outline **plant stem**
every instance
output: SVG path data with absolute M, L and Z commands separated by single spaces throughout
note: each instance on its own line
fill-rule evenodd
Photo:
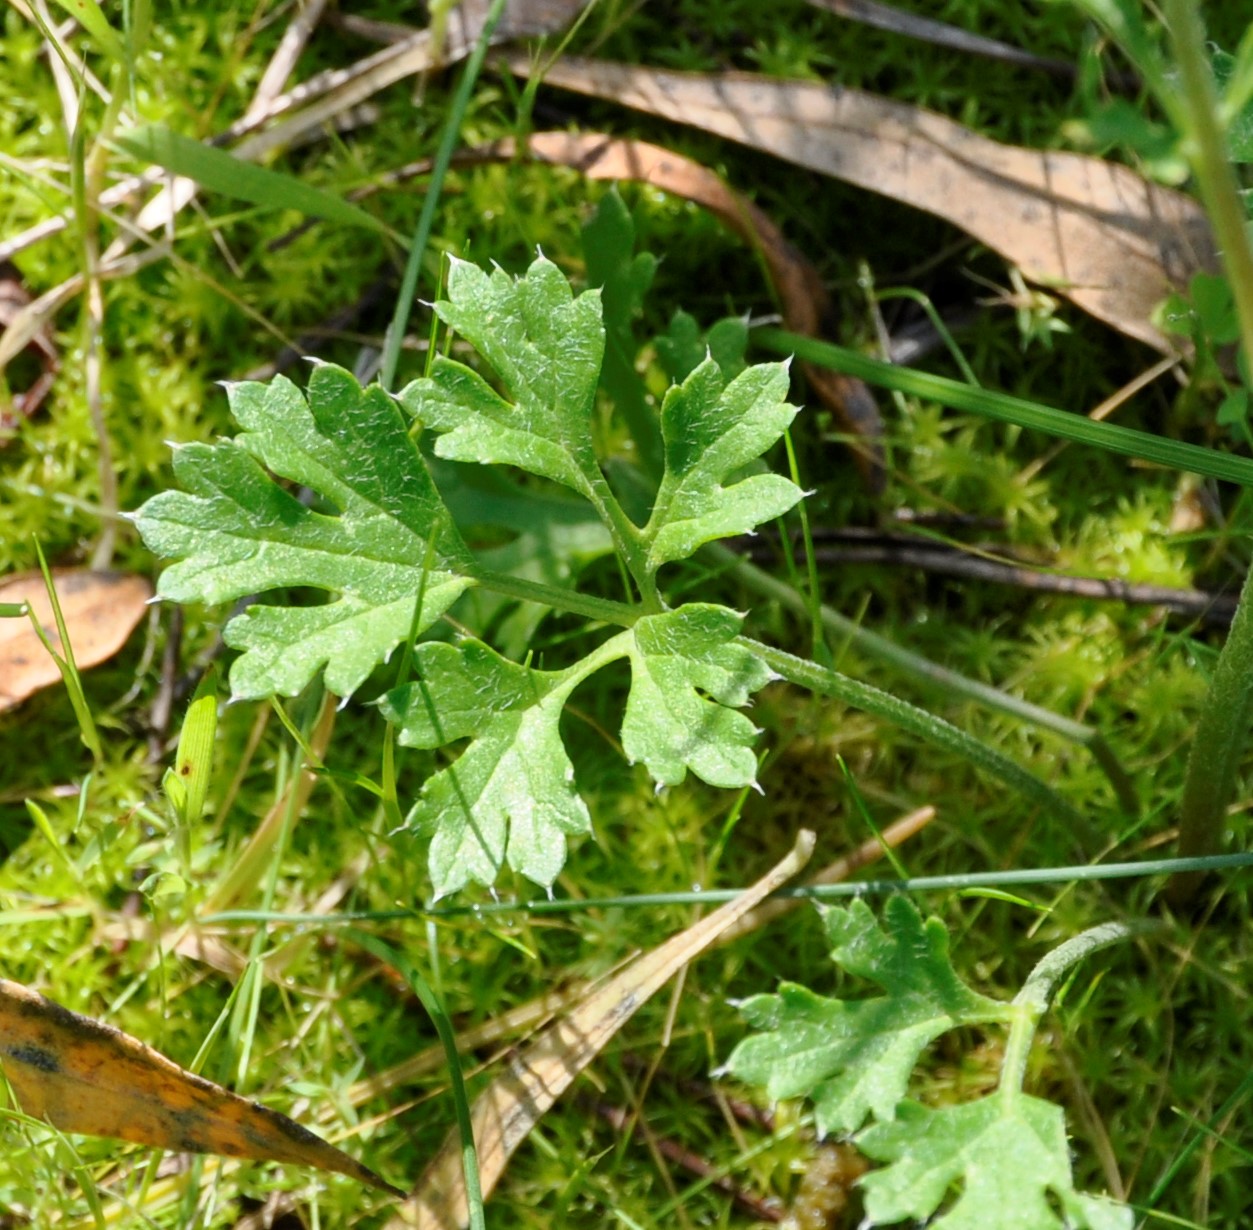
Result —
M 1038 778 L 1013 761 L 948 722 L 886 692 L 746 637 L 740 637 L 736 641 L 759 656 L 779 676 L 817 693 L 832 696 L 860 710 L 885 719 L 937 746 L 944 747 L 1033 801 L 1057 817 L 1078 828 L 1084 828 L 1087 822 L 1076 809 Z
M 1247 740 L 1253 704 L 1253 570 L 1245 580 L 1232 626 L 1215 668 L 1197 723 L 1190 749 L 1182 795 L 1178 852 L 1183 857 L 1206 855 L 1219 849 L 1228 805 L 1233 793 L 1237 766 Z M 1173 876 L 1166 889 L 1169 900 L 1180 904 L 1194 894 L 1203 877 L 1195 872 Z
M 1253 361 L 1253 252 L 1246 227 L 1245 213 L 1218 119 L 1219 102 L 1204 49 L 1204 32 L 1195 0 L 1166 0 L 1165 13 L 1181 82 L 1181 112 L 1186 128 L 1186 148 L 1215 233 L 1237 307 L 1241 344 L 1246 361 Z M 1248 737 L 1253 696 L 1253 574 L 1245 581 L 1236 613 L 1205 698 L 1190 750 L 1181 805 L 1179 853 L 1184 856 L 1207 855 L 1220 847 L 1226 810 L 1233 793 L 1237 766 Z M 1202 878 L 1196 874 L 1174 876 L 1167 887 L 1167 898 L 1179 904 L 1194 895 Z
M 1015 1011 L 1009 1031 L 998 1092 L 1022 1090 L 1028 1054 L 1039 1022 L 1047 1008 L 1057 981 L 1078 962 L 1100 949 L 1126 940 L 1151 928 L 1143 924 L 1107 923 L 1084 931 L 1046 954 L 1028 977 L 1012 1005 Z
M 1164 9 L 1182 87 L 1182 114 L 1187 127 L 1185 149 L 1197 179 L 1198 188 L 1212 224 L 1237 307 L 1241 343 L 1247 361 L 1253 361 L 1253 252 L 1247 230 L 1247 217 L 1218 117 L 1220 104 L 1205 51 L 1205 38 L 1197 0 L 1165 0 Z
M 660 613 L 663 607 L 657 588 L 655 576 L 648 568 L 647 553 L 641 531 L 628 516 L 608 484 L 593 452 L 581 467 L 588 484 L 588 490 L 584 493 L 609 533 L 619 557 L 626 566 L 640 593 L 646 614 Z
M 597 622 L 629 627 L 635 623 L 645 611 L 632 605 L 590 595 L 571 589 L 551 585 L 493 571 L 476 570 L 473 575 L 477 585 L 492 592 L 520 600 L 538 603 L 568 614 L 580 615 Z
M 1122 812 L 1130 818 L 1140 814 L 1140 803 L 1133 781 L 1102 733 L 1098 730 L 939 665 L 881 635 L 867 629 L 825 604 L 818 608 L 823 626 L 836 637 L 848 639 L 866 654 L 891 664 L 911 677 L 968 698 L 991 709 L 1031 723 L 1087 748 L 1108 778 Z M 741 583 L 800 615 L 810 615 L 808 600 L 796 589 L 716 542 L 703 550 L 723 563 Z

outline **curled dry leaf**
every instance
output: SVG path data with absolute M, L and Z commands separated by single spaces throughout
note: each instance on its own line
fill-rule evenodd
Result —
M 282 1114 L 237 1095 L 183 1069 L 142 1042 L 99 1021 L 72 1012 L 17 983 L 0 978 L 0 1066 L 23 1112 L 63 1131 L 116 1138 L 179 1152 L 198 1152 L 308 1166 L 345 1175 L 398 1197 L 404 1195 L 369 1169 Z
M 1065 296 L 1093 317 L 1167 354 L 1179 345 L 1152 324 L 1153 310 L 1198 271 L 1218 268 L 1213 236 L 1200 205 L 1189 197 L 1153 184 L 1126 167 L 1069 152 L 1032 150 L 992 141 L 936 113 L 853 89 L 739 73 L 708 75 L 667 72 L 596 60 L 561 59 L 545 70 L 545 83 L 616 102 L 720 135 L 785 160 L 890 197 L 946 219 L 1019 267 L 1027 278 Z M 533 66 L 517 55 L 508 61 L 513 71 L 528 76 Z
M 513 1152 L 557 1099 L 627 1021 L 661 986 L 805 865 L 815 845 L 814 833 L 802 831 L 792 852 L 746 892 L 638 959 L 579 1003 L 512 1058 L 505 1071 L 475 1100 L 471 1116 L 484 1198 L 493 1190 Z M 469 1223 L 460 1138 L 453 1130 L 409 1197 L 384 1229 L 461 1230 Z
M 146 578 L 136 575 L 80 569 L 54 569 L 52 575 L 76 663 L 81 671 L 99 664 L 118 652 L 143 616 L 153 588 Z M 57 665 L 35 633 L 29 619 L 0 618 L 0 714 L 13 708 L 37 691 L 60 681 Z M 0 585 L 0 603 L 28 603 L 53 646 L 60 650 L 57 629 L 42 574 L 34 572 L 12 576 Z

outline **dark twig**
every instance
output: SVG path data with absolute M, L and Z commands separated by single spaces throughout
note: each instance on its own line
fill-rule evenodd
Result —
M 870 564 L 917 568 L 930 573 L 976 580 L 1066 596 L 1161 607 L 1176 615 L 1199 620 L 1209 626 L 1228 627 L 1237 603 L 1236 592 L 1217 592 L 1126 582 L 1116 578 L 1073 576 L 985 557 L 957 548 L 901 535 L 858 529 L 846 530 L 817 532 L 816 559 L 819 565 Z M 774 559 L 777 549 L 766 535 L 740 541 L 740 549 L 755 561 Z M 1002 555 L 1007 550 L 1000 546 L 994 549 Z
M 1040 70 L 1067 80 L 1075 80 L 1079 71 L 1073 63 L 1057 58 L 1040 56 L 1009 44 L 979 35 L 947 23 L 905 12 L 876 0 L 806 0 L 813 6 L 878 29 L 963 53 L 983 56 L 997 61 Z M 1122 72 L 1112 83 L 1120 90 L 1135 89 L 1139 78 Z

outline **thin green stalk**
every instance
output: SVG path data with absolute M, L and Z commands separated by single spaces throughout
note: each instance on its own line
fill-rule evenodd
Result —
M 1187 871 L 1212 872 L 1253 867 L 1253 852 L 1188 859 L 1167 859 L 991 871 L 908 878 L 842 882 L 833 884 L 786 887 L 771 895 L 771 899 L 833 900 L 905 893 L 974 891 L 1008 887 L 1143 878 Z M 547 898 L 374 911 L 348 911 L 326 914 L 248 910 L 227 910 L 205 915 L 197 920 L 203 925 L 263 924 L 324 928 L 366 923 L 377 924 L 430 918 L 481 917 L 495 914 L 518 915 L 573 914 L 596 910 L 717 905 L 741 896 L 744 887 L 583 898 Z M 48 916 L 23 922 L 52 921 Z
M 1253 250 L 1247 230 L 1247 213 L 1227 151 L 1226 138 L 1218 120 L 1220 104 L 1205 49 L 1205 36 L 1197 0 L 1165 0 L 1164 10 L 1178 68 L 1183 116 L 1187 127 L 1185 145 L 1213 229 L 1237 307 L 1241 344 L 1247 360 L 1253 361 Z
M 906 286 L 883 289 L 871 288 L 875 302 L 893 298 L 905 298 L 921 307 L 967 383 L 974 387 L 982 387 L 974 371 L 929 296 L 914 288 Z
M 386 335 L 381 362 L 379 380 L 385 389 L 393 387 L 410 310 L 416 294 L 421 265 L 434 221 L 445 177 L 458 141 L 472 91 L 482 68 L 493 33 L 505 6 L 505 0 L 493 0 L 477 42 L 465 68 L 452 102 L 429 178 L 421 212 L 409 253 L 394 314 Z
M 368 933 L 350 929 L 345 934 L 347 939 L 400 972 L 424 1006 L 436 1029 L 447 1058 L 451 1088 L 462 1147 L 462 1157 L 470 1230 L 485 1230 L 486 1223 L 471 1113 L 453 1027 L 445 1008 L 418 969 L 405 955 Z
M 806 500 L 802 500 L 796 506 L 796 512 L 799 520 L 805 555 L 808 592 L 801 596 L 810 620 L 811 630 L 811 651 L 815 659 L 825 665 L 832 665 L 832 657 L 823 635 L 824 623 L 822 616 L 823 608 L 820 600 L 821 588 L 818 574 L 816 556 Z M 795 485 L 803 490 L 794 443 L 790 429 L 783 433 L 789 470 L 789 476 Z
M 660 612 L 663 607 L 657 587 L 655 573 L 649 569 L 647 547 L 643 533 L 627 515 L 605 479 L 595 454 L 589 452 L 586 465 L 581 467 L 588 485 L 584 493 L 611 536 L 618 556 L 626 566 L 640 593 L 645 613 L 652 614 Z
M 742 637 L 737 640 L 760 657 L 779 676 L 817 693 L 831 696 L 872 715 L 883 718 L 933 744 L 951 751 L 1031 800 L 1058 818 L 1078 827 L 1086 827 L 1087 822 L 1080 812 L 1039 779 L 1016 763 L 950 723 L 884 691 L 748 638 Z
M 1219 101 L 1205 53 L 1203 29 L 1195 0 L 1166 0 L 1165 13 L 1178 67 L 1187 149 L 1222 255 L 1237 307 L 1242 347 L 1247 361 L 1253 361 L 1253 252 L 1248 235 L 1246 217 L 1218 118 Z M 1253 700 L 1253 574 L 1246 578 L 1235 616 L 1204 701 L 1189 754 L 1181 805 L 1179 853 L 1186 856 L 1208 854 L 1220 848 L 1227 807 L 1233 797 L 1237 766 L 1248 739 Z M 1166 892 L 1172 901 L 1183 902 L 1194 894 L 1202 878 L 1194 874 L 1173 878 Z
M 953 694 L 965 696 L 993 710 L 1033 724 L 1087 748 L 1110 782 L 1121 810 L 1130 818 L 1139 814 L 1140 804 L 1134 783 L 1100 731 L 943 667 L 866 628 L 824 604 L 819 607 L 822 622 L 836 637 L 848 639 L 867 654 L 894 665 L 908 675 Z M 809 615 L 809 601 L 794 588 L 716 543 L 705 547 L 706 554 L 716 555 L 743 584 L 801 615 Z
M 1228 637 L 1216 665 L 1197 723 L 1189 753 L 1181 803 L 1179 855 L 1189 857 L 1210 854 L 1220 847 L 1227 809 L 1233 794 L 1238 763 L 1246 745 L 1253 708 L 1253 570 L 1246 577 Z M 1194 873 L 1173 878 L 1167 890 L 1170 899 L 1179 904 L 1194 894 L 1203 877 Z

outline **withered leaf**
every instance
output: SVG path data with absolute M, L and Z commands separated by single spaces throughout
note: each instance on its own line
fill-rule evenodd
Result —
M 82 569 L 53 569 L 52 575 L 76 663 L 81 671 L 99 664 L 119 651 L 144 614 L 153 587 L 144 576 Z M 12 708 L 37 691 L 60 681 L 59 669 L 36 634 L 28 618 L 0 618 L 0 714 Z M 0 584 L 0 603 L 28 603 L 53 646 L 61 652 L 53 613 L 42 575 L 36 571 L 12 576 Z
M 183 1069 L 147 1045 L 105 1023 L 77 1014 L 13 981 L 0 979 L 0 1066 L 23 1112 L 63 1131 L 115 1138 L 174 1151 L 207 1153 L 308 1166 L 343 1174 L 398 1197 L 402 1194 L 363 1165 L 282 1114 L 237 1095 Z
M 1165 353 L 1174 353 L 1178 344 L 1152 324 L 1153 310 L 1174 290 L 1184 289 L 1193 273 L 1217 267 L 1214 240 L 1201 206 L 1188 196 L 1153 184 L 1127 167 L 1068 152 L 1026 149 L 990 140 L 937 113 L 853 89 L 739 73 L 706 75 L 659 71 L 615 62 L 562 58 L 544 70 L 545 82 L 706 130 L 796 164 L 888 196 L 946 219 L 1018 266 L 1027 278 L 1061 294 L 1094 317 Z M 520 75 L 532 72 L 531 63 L 515 55 L 508 63 Z

